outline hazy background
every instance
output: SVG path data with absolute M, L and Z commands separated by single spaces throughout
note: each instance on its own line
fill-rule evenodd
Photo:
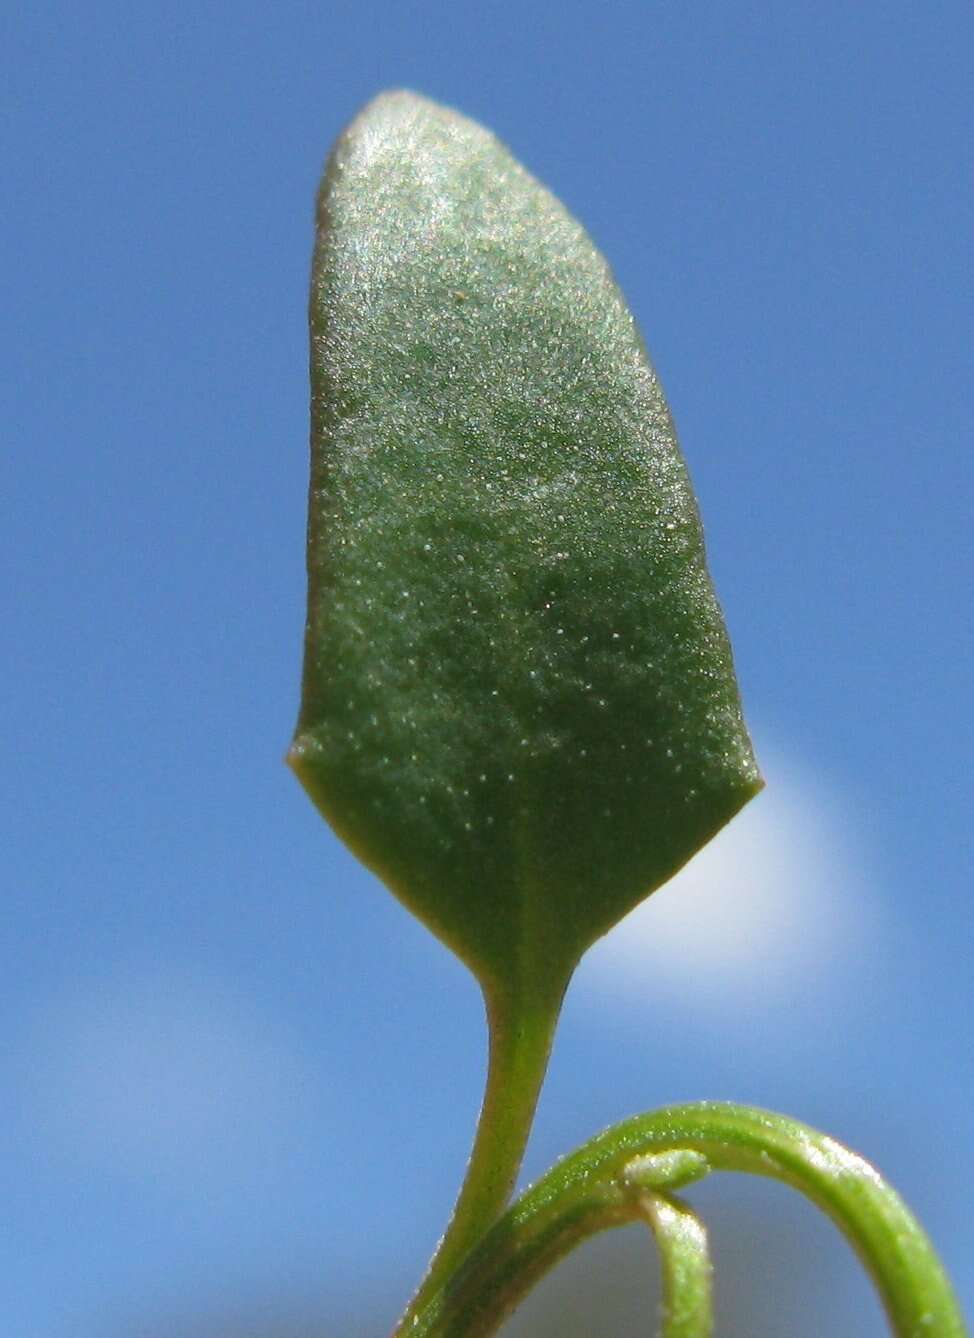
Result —
M 2 25 L 2 502 L 3 967 L 0 982 L 0 1315 L 10 1338 L 369 1338 L 387 1332 L 444 1224 L 466 1157 L 480 1093 L 485 1047 L 478 995 L 463 970 L 339 847 L 281 763 L 296 713 L 303 615 L 307 413 L 305 309 L 313 194 L 329 143 L 363 101 L 387 86 L 410 86 L 484 121 L 583 220 L 616 269 L 666 386 L 696 486 L 768 789 L 686 872 L 591 953 L 571 990 L 526 1169 L 529 1177 L 606 1123 L 652 1105 L 709 1096 L 778 1107 L 825 1128 L 876 1160 L 922 1216 L 973 1311 L 971 956 L 971 454 L 974 10 L 964 3 L 434 3 L 11 5 Z M 690 1194 L 714 1226 L 721 1338 L 884 1332 L 870 1290 L 834 1231 L 782 1188 L 729 1177 Z M 512 1335 L 645 1333 L 655 1274 L 651 1245 L 635 1230 L 590 1246 L 527 1306 Z

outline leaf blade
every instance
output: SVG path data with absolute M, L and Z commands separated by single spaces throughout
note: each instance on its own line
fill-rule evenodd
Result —
M 483 128 L 414 94 L 380 96 L 356 119 L 333 151 L 320 196 L 312 291 L 312 477 L 309 516 L 309 608 L 302 707 L 291 762 L 311 796 L 356 853 L 488 983 L 527 982 L 539 969 L 567 977 L 587 945 L 684 863 L 761 785 L 741 714 L 727 637 L 706 569 L 699 518 L 664 396 L 608 267 L 577 222 Z

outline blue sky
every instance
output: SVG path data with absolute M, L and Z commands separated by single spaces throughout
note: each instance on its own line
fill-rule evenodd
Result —
M 5 969 L 0 977 L 1 1293 L 5 1330 L 18 1338 L 116 1338 L 266 1317 L 307 1306 L 343 1332 L 387 1329 L 442 1227 L 467 1153 L 484 1061 L 479 999 L 469 978 L 335 842 L 281 763 L 296 716 L 302 624 L 307 422 L 305 309 L 313 192 L 331 140 L 362 103 L 383 87 L 409 86 L 485 122 L 579 216 L 612 262 L 663 379 L 702 506 L 712 564 L 769 788 L 709 852 L 591 954 L 571 991 L 527 1166 L 531 1175 L 602 1125 L 636 1110 L 684 1098 L 732 1098 L 788 1110 L 874 1157 L 920 1212 L 974 1311 L 971 991 L 971 392 L 974 342 L 971 9 L 963 4 L 400 3 L 33 6 L 3 20 L 4 295 L 3 660 Z M 848 1332 L 884 1331 L 844 1252 L 816 1233 L 832 1283 L 827 1318 Z M 810 1215 L 738 1184 L 710 1199 L 722 1221 L 767 1219 L 783 1239 L 819 1231 Z M 822 1332 L 822 1310 L 791 1324 L 793 1334 Z M 779 1306 L 805 1307 L 784 1281 Z

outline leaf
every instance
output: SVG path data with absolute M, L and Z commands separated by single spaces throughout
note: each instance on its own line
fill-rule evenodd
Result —
M 479 1242 L 462 1269 L 396 1328 L 396 1338 L 484 1338 L 499 1331 L 505 1318 L 552 1266 L 594 1233 L 655 1212 L 652 1197 L 628 1176 L 632 1160 L 661 1162 L 673 1154 L 712 1171 L 755 1174 L 778 1180 L 807 1197 L 842 1231 L 873 1280 L 895 1338 L 969 1338 L 956 1295 L 929 1238 L 892 1186 L 863 1157 L 806 1125 L 770 1111 L 715 1101 L 649 1111 L 606 1130 L 561 1160 L 530 1187 Z M 667 1238 L 658 1241 L 663 1252 L 665 1335 L 709 1333 L 709 1266 L 705 1235 L 665 1191 L 656 1200 L 678 1210 L 678 1217 L 662 1224 Z
M 312 461 L 308 547 L 309 598 L 302 705 L 290 762 L 316 804 L 360 858 L 490 987 L 526 988 L 541 977 L 565 981 L 587 946 L 688 860 L 761 786 L 741 713 L 729 646 L 707 571 L 697 510 L 663 393 L 608 266 L 578 223 L 485 129 L 422 98 L 399 92 L 377 97 L 340 136 L 319 195 L 311 299 Z

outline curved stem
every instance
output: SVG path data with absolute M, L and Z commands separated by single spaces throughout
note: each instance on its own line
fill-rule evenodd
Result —
M 492 1333 L 543 1273 L 583 1239 L 602 1229 L 632 1221 L 641 1212 L 640 1197 L 664 1168 L 655 1188 L 673 1187 L 675 1174 L 686 1178 L 686 1153 L 696 1154 L 696 1167 L 755 1173 L 779 1179 L 806 1195 L 833 1219 L 855 1248 L 874 1281 L 896 1338 L 965 1338 L 966 1330 L 954 1293 L 929 1240 L 896 1193 L 868 1163 L 832 1139 L 788 1118 L 750 1108 L 714 1102 L 665 1109 L 627 1121 L 598 1136 L 549 1172 L 498 1221 L 457 1272 L 415 1314 L 410 1332 L 418 1338 L 479 1338 Z M 678 1160 L 657 1155 L 680 1152 Z
M 534 996 L 525 992 L 514 995 L 484 989 L 489 1037 L 489 1055 L 485 1094 L 466 1175 L 450 1221 L 422 1283 L 393 1335 L 414 1334 L 415 1316 L 457 1268 L 507 1206 L 519 1172 L 548 1062 L 565 986 Z
M 695 1213 L 680 1201 L 663 1194 L 645 1193 L 640 1200 L 643 1215 L 651 1227 L 660 1254 L 663 1289 L 661 1338 L 711 1338 L 713 1329 L 712 1270 L 705 1228 Z

